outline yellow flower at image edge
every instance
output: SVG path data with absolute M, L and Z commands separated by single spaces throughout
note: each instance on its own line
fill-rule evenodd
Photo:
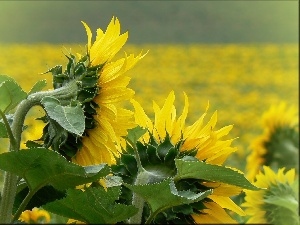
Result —
M 192 126 L 186 126 L 185 122 L 188 112 L 188 98 L 185 93 L 185 102 L 182 114 L 177 119 L 176 110 L 174 105 L 175 97 L 173 90 L 167 98 L 162 108 L 161 108 L 153 101 L 153 107 L 155 115 L 154 122 L 147 116 L 139 103 L 135 100 L 131 100 L 135 110 L 135 120 L 137 124 L 149 130 L 158 143 L 162 143 L 168 135 L 174 147 L 177 143 L 182 142 L 180 146 L 180 151 L 187 151 L 195 149 L 197 150 L 196 157 L 201 160 L 205 160 L 206 162 L 211 164 L 222 165 L 229 155 L 237 150 L 237 149 L 230 146 L 233 140 L 234 139 L 225 140 L 221 140 L 221 138 L 228 134 L 232 127 L 232 125 L 226 126 L 218 130 L 214 130 L 217 120 L 217 112 L 214 113 L 206 125 L 203 124 L 204 117 L 207 115 L 208 105 L 206 111 Z M 239 194 L 242 190 L 239 188 L 234 186 L 216 182 L 203 182 L 201 184 L 209 188 L 213 188 L 213 194 L 209 195 L 207 199 L 202 203 L 207 207 L 198 214 L 191 215 L 196 223 L 236 223 L 236 221 L 230 217 L 224 209 L 228 209 L 242 216 L 245 215 L 244 211 L 231 200 L 230 196 Z M 150 137 L 149 133 L 145 133 L 140 139 L 141 142 L 148 143 Z
M 21 221 L 27 223 L 49 223 L 50 221 L 50 216 L 48 212 L 42 209 L 36 208 L 36 207 L 31 210 L 26 210 L 23 212 L 22 213 L 19 219 Z
M 263 171 L 260 171 L 256 176 L 256 180 L 253 184 L 258 187 L 266 189 L 262 190 L 256 191 L 245 190 L 246 195 L 245 198 L 245 202 L 241 205 L 246 208 L 245 211 L 250 217 L 247 223 L 266 224 L 278 224 L 276 225 L 285 224 L 299 224 L 299 219 L 298 210 L 299 206 L 298 191 L 298 182 L 295 176 L 295 169 L 291 169 L 284 173 L 285 168 L 280 168 L 276 174 L 270 167 L 263 166 Z
M 139 54 L 135 58 L 133 54 L 127 55 L 123 58 L 113 61 L 112 60 L 115 55 L 124 45 L 128 37 L 128 32 L 120 34 L 120 24 L 118 19 L 113 17 L 104 33 L 101 29 L 97 29 L 97 34 L 96 39 L 92 44 L 92 33 L 88 25 L 82 22 L 86 29 L 88 40 L 87 45 L 90 63 L 90 66 L 95 66 L 103 64 L 103 66 L 99 72 L 99 78 L 98 82 L 99 90 L 98 95 L 92 100 L 99 106 L 96 110 L 98 114 L 94 116 L 96 123 L 96 127 L 86 131 L 87 135 L 82 138 L 82 147 L 72 159 L 72 161 L 81 165 L 90 165 L 104 162 L 110 164 L 114 163 L 114 155 L 119 155 L 117 146 L 120 145 L 120 136 L 127 136 L 127 129 L 134 128 L 133 116 L 132 112 L 121 107 L 120 103 L 131 99 L 134 94 L 134 90 L 127 88 L 130 78 L 124 74 L 133 67 L 144 55 Z
M 264 128 L 264 133 L 253 140 L 250 147 L 252 150 L 250 154 L 247 158 L 247 163 L 246 167 L 247 173 L 247 177 L 251 180 L 253 180 L 255 176 L 259 171 L 263 165 L 269 166 L 275 169 L 282 167 L 289 169 L 294 168 L 298 169 L 299 147 L 299 131 L 297 127 L 298 123 L 298 117 L 297 108 L 293 106 L 287 107 L 286 102 L 281 102 L 280 104 L 271 106 L 269 110 L 264 113 L 262 117 L 262 121 Z

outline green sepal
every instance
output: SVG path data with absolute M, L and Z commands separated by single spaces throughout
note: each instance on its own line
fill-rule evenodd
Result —
M 75 190 L 71 189 L 67 190 L 67 194 L 65 198 L 47 204 L 42 207 L 48 211 L 65 217 L 74 219 L 90 224 L 114 224 L 118 222 L 124 222 L 130 217 L 136 214 L 138 210 L 133 205 L 128 205 L 120 204 L 116 202 L 119 198 L 120 192 L 120 186 L 109 187 L 106 191 L 103 187 L 99 186 L 100 187 L 90 187 L 83 190 Z
M 189 179 L 191 178 L 194 179 L 204 180 L 224 183 L 251 190 L 259 190 L 259 188 L 250 183 L 244 176 L 244 175 L 239 172 L 232 170 L 232 169 L 221 166 L 209 164 L 202 161 L 183 160 L 186 158 L 181 159 L 175 159 L 175 163 L 177 168 L 177 174 L 174 178 L 174 180 Z
M 106 176 L 110 171 L 110 170 L 106 164 L 102 164 L 93 166 L 85 166 L 85 167 L 77 165 L 68 161 L 62 156 L 54 151 L 42 148 L 33 148 L 12 152 L 8 152 L 0 154 L 0 169 L 7 171 L 19 176 L 25 180 L 30 190 L 37 190 L 47 185 L 50 185 L 59 190 L 65 190 L 65 189 L 97 180 L 102 177 Z

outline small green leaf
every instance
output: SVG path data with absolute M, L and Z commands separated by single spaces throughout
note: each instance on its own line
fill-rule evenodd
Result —
M 8 138 L 7 131 L 4 123 L 0 122 L 0 138 Z
M 224 183 L 237 186 L 245 189 L 256 190 L 260 190 L 253 185 L 245 178 L 243 174 L 242 174 L 227 167 L 209 164 L 201 161 L 193 161 L 189 160 L 187 161 L 180 159 L 176 159 L 175 161 L 177 169 L 177 174 L 174 179 L 176 180 L 187 179 L 191 178 L 192 179 L 199 179 L 204 180 Z
M 27 95 L 13 78 L 4 75 L 0 75 L 0 110 L 5 113 L 15 108 L 21 101 L 27 97 Z
M 175 186 L 174 182 L 168 179 L 158 183 L 143 185 L 137 185 L 123 184 L 128 188 L 142 197 L 149 205 L 152 211 L 152 215 L 156 215 L 161 212 L 169 208 L 176 206 L 197 202 L 205 198 L 212 193 L 212 190 L 208 190 L 200 193 L 196 193 L 189 191 L 178 191 Z
M 50 118 L 54 120 L 60 124 L 63 128 L 70 132 L 80 136 L 82 135 L 85 129 L 85 118 L 83 110 L 80 105 L 80 103 L 78 103 L 74 106 L 63 106 L 61 105 L 59 100 L 53 97 L 44 97 L 41 102 L 45 108 L 46 111 Z
M 29 92 L 28 95 L 33 94 L 31 93 L 35 93 L 41 91 L 45 86 L 46 88 L 47 83 L 45 79 L 44 80 L 40 80 L 36 82 Z
M 118 200 L 120 193 L 120 186 L 108 188 L 106 192 L 101 186 L 97 188 L 93 187 L 86 188 L 84 191 L 80 190 L 73 190 L 71 189 L 67 190 L 67 195 L 65 198 L 47 204 L 43 206 L 44 209 L 51 212 L 65 217 L 74 219 L 90 224 L 114 224 L 118 222 L 124 221 L 130 217 L 136 214 L 138 209 L 131 205 L 127 205 L 116 203 L 116 200 Z
M 12 152 L 8 152 L 0 154 L 0 169 L 10 172 L 24 178 L 30 190 L 36 190 L 46 185 L 51 185 L 58 190 L 62 190 L 79 185 L 95 181 L 107 175 L 110 171 L 107 165 L 105 164 L 83 167 L 70 162 L 54 151 L 42 148 L 33 148 Z

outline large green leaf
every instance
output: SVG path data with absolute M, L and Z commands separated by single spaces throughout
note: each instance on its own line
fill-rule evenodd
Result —
M 5 75 L 0 75 L 0 110 L 5 113 L 15 108 L 21 101 L 27 97 L 27 95 L 13 78 L 10 77 Z
M 45 108 L 46 111 L 49 117 L 59 123 L 63 128 L 72 133 L 76 134 L 80 136 L 82 135 L 85 129 L 85 118 L 83 110 L 80 105 L 80 103 L 76 104 L 76 106 L 62 106 L 59 100 L 53 97 L 44 97 L 41 102 Z
M 43 206 L 44 209 L 51 212 L 68 218 L 72 218 L 86 223 L 93 224 L 114 224 L 118 222 L 124 221 L 130 217 L 136 214 L 138 210 L 134 206 L 115 203 L 118 199 L 120 194 L 120 186 L 116 187 L 112 187 L 105 190 L 101 187 L 96 188 L 94 187 L 89 187 L 83 191 L 74 189 L 67 190 L 67 196 L 63 199 L 54 201 Z
M 191 191 L 178 191 L 175 186 L 174 182 L 169 179 L 167 179 L 159 183 L 157 183 L 142 185 L 137 185 L 123 184 L 128 188 L 143 198 L 149 205 L 151 209 L 152 213 L 152 217 L 165 210 L 172 207 L 190 203 L 197 202 L 203 199 L 213 192 L 209 190 L 199 193 L 195 193 Z
M 209 164 L 202 161 L 192 161 L 181 159 L 176 159 L 175 162 L 177 169 L 177 175 L 173 178 L 176 180 L 187 179 L 191 178 L 194 179 L 198 179 L 210 181 L 220 182 L 232 185 L 234 185 L 245 189 L 256 190 L 260 189 L 250 183 L 244 176 L 244 175 L 232 169 L 221 166 Z
M 94 181 L 105 176 L 110 172 L 109 167 L 105 164 L 83 167 L 70 162 L 54 151 L 41 148 L 34 148 L 12 152 L 8 152 L 0 154 L 0 169 L 10 172 L 24 178 L 30 190 L 37 190 L 46 185 L 51 185 L 58 190 L 62 190 L 82 184 Z
M 46 88 L 47 83 L 45 79 L 44 80 L 40 80 L 36 82 L 29 92 L 28 95 L 33 94 L 31 93 L 35 93 L 42 90 L 45 86 Z

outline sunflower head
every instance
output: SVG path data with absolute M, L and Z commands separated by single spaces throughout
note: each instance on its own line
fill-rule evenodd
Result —
M 284 224 L 299 224 L 298 209 L 299 205 L 298 192 L 298 182 L 295 176 L 295 169 L 291 169 L 284 173 L 285 168 L 280 168 L 276 174 L 271 168 L 267 166 L 263 166 L 263 171 L 261 171 L 257 174 L 255 183 L 254 184 L 259 187 L 264 188 L 264 190 L 254 191 L 246 190 L 245 203 L 241 204 L 246 208 L 245 211 L 249 216 L 247 223 L 260 223 L 275 224 L 279 225 Z
M 264 133 L 253 141 L 251 145 L 252 152 L 250 154 L 247 159 L 247 170 L 249 179 L 253 179 L 263 165 L 269 166 L 276 169 L 283 167 L 288 169 L 295 168 L 298 172 L 299 144 L 299 131 L 297 127 L 298 122 L 297 111 L 295 107 L 288 107 L 283 101 L 280 105 L 273 106 L 263 114 L 262 120 L 264 127 Z
M 134 100 L 131 100 L 135 109 L 135 119 L 137 124 L 142 127 L 148 130 L 140 136 L 134 145 L 128 145 L 122 152 L 119 158 L 116 159 L 116 165 L 112 166 L 114 174 L 122 177 L 124 183 L 134 184 L 137 178 L 139 172 L 138 165 L 140 160 L 141 165 L 147 174 L 149 174 L 148 184 L 163 181 L 168 178 L 175 178 L 178 172 L 175 161 L 179 159 L 187 161 L 204 162 L 209 164 L 221 166 L 230 153 L 234 152 L 235 148 L 230 147 L 232 140 L 221 140 L 230 130 L 233 126 L 228 126 L 215 131 L 214 128 L 216 124 L 216 112 L 205 126 L 203 122 L 206 112 L 192 126 L 186 126 L 185 121 L 188 111 L 188 99 L 185 94 L 185 104 L 182 114 L 176 119 L 176 109 L 174 105 L 175 95 L 172 91 L 167 98 L 164 105 L 160 108 L 155 102 L 153 106 L 155 114 L 153 122 L 146 114 L 140 104 Z M 189 223 L 220 223 L 218 222 L 232 223 L 236 222 L 224 209 L 228 209 L 242 216 L 245 215 L 242 209 L 235 204 L 230 198 L 230 196 L 241 194 L 242 189 L 233 185 L 217 182 L 196 179 L 190 177 L 173 181 L 178 192 L 189 192 L 200 193 L 209 190 L 213 190 L 212 193 L 201 201 L 191 203 L 169 208 L 155 217 L 154 223 L 176 223 L 180 222 Z M 132 200 L 132 192 L 125 186 L 122 190 L 121 201 L 129 204 Z M 145 222 L 150 212 L 150 208 L 145 204 L 143 212 L 143 222 Z M 134 149 L 135 147 L 139 157 L 135 156 Z
M 117 60 L 113 61 L 114 57 L 123 46 L 127 40 L 128 36 L 128 32 L 120 34 L 120 23 L 118 19 L 113 17 L 105 31 L 98 29 L 95 41 L 92 41 L 92 32 L 86 23 L 82 22 L 86 30 L 88 38 L 86 51 L 83 55 L 77 54 L 77 58 L 73 54 L 66 55 L 68 62 L 64 71 L 61 65 L 56 66 L 47 71 L 52 73 L 53 77 L 53 91 L 68 87 L 74 87 L 67 96 L 60 96 L 59 109 L 61 111 L 78 105 L 82 110 L 84 115 L 84 131 L 79 133 L 73 132 L 64 128 L 56 119 L 51 118 L 47 115 L 40 119 L 46 123 L 41 140 L 44 142 L 44 146 L 48 148 L 50 147 L 64 156 L 69 160 L 81 165 L 90 165 L 104 162 L 109 164 L 113 163 L 113 155 L 118 154 L 118 145 L 120 145 L 121 137 L 127 135 L 127 129 L 132 128 L 134 124 L 132 111 L 122 108 L 123 102 L 132 98 L 134 91 L 126 87 L 131 79 L 124 74 L 133 67 L 145 55 L 139 54 L 136 58 L 133 54 L 127 55 L 125 52 L 125 57 Z

